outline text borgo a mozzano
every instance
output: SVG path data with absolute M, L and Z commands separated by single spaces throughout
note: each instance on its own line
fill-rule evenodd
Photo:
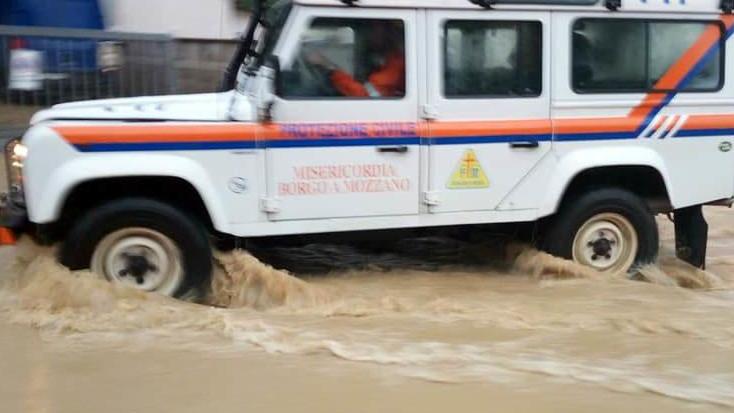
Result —
M 282 196 L 294 196 L 353 193 L 410 192 L 411 183 L 409 178 L 400 176 L 398 169 L 394 165 L 386 164 L 344 164 L 342 165 L 322 165 L 293 167 L 293 181 L 278 183 L 278 193 Z

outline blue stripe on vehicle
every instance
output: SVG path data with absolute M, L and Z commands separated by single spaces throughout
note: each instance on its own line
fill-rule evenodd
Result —
M 728 128 L 726 129 L 716 129 L 694 130 L 682 130 L 678 132 L 675 136 L 676 138 L 693 137 L 702 137 L 719 136 L 723 136 L 734 135 L 734 129 Z
M 643 137 L 648 138 L 652 138 L 655 134 L 660 128 L 665 121 L 663 120 L 661 124 L 661 125 L 656 128 L 655 127 L 651 128 L 649 132 Z
M 121 152 L 144 151 L 191 151 L 248 149 L 289 148 L 378 146 L 389 145 L 420 145 L 422 140 L 418 137 L 402 138 L 332 139 L 276 140 L 266 142 L 244 141 L 180 142 L 102 143 L 75 145 L 80 152 Z M 548 142 L 553 140 L 551 134 L 542 135 L 516 135 L 449 137 L 426 139 L 425 143 L 432 145 L 496 144 L 529 141 Z M 635 139 L 635 132 L 610 132 L 606 133 L 556 135 L 555 140 L 561 142 L 574 142 Z M 674 137 L 697 137 L 734 135 L 734 128 L 727 129 L 681 130 Z M 671 130 L 667 128 L 666 133 Z
M 413 137 L 387 138 L 337 139 L 305 139 L 273 140 L 263 142 L 263 148 L 293 148 L 316 147 L 339 147 L 362 146 L 402 145 L 419 145 L 421 140 L 420 137 Z
M 428 142 L 431 145 L 450 145 L 473 144 L 487 144 L 506 143 L 532 141 L 543 142 L 552 141 L 552 134 L 544 134 L 542 135 L 504 135 L 482 136 L 452 137 L 437 137 L 429 139 Z
M 555 136 L 555 141 L 587 141 L 610 140 L 616 140 L 633 139 L 637 138 L 639 134 L 632 132 L 618 131 L 620 132 L 587 133 L 567 134 L 560 134 Z

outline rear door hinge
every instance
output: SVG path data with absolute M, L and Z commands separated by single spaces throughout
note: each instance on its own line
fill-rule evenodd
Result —
M 435 106 L 427 104 L 423 104 L 421 108 L 421 116 L 423 119 L 430 120 L 434 120 L 438 118 L 438 110 Z
M 423 193 L 423 203 L 429 206 L 438 206 L 440 203 L 440 193 L 436 191 L 427 191 Z
M 271 198 L 265 197 L 261 199 L 261 210 L 267 213 L 274 214 L 281 212 L 280 205 L 280 200 L 276 198 Z

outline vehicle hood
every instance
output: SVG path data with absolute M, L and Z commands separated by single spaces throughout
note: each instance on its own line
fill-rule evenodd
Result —
M 225 121 L 230 120 L 229 111 L 232 101 L 233 91 L 220 93 L 178 95 L 97 100 L 59 104 L 35 114 L 31 121 L 32 125 L 42 122 L 55 120 L 144 121 Z

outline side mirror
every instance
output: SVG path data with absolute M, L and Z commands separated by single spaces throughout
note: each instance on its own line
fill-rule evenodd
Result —
M 272 108 L 275 102 L 275 96 L 279 93 L 280 75 L 280 62 L 277 56 L 271 55 L 266 57 L 264 62 L 259 71 L 258 76 L 259 79 L 256 94 L 258 119 L 263 122 L 268 122 L 272 120 Z

